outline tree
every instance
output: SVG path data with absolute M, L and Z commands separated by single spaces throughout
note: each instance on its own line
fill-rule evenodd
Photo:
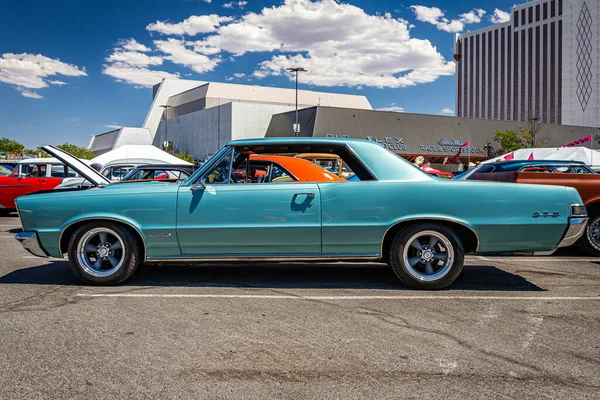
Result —
M 195 160 L 193 156 L 184 152 L 180 152 L 178 153 L 177 153 L 176 157 L 183 160 L 193 164 L 195 164 Z
M 543 125 L 538 118 L 528 118 L 528 119 L 523 126 L 519 127 L 519 131 L 524 143 L 525 147 L 529 148 L 533 148 L 546 147 L 549 143 L 549 137 L 542 135 L 542 129 Z
M 22 144 L 14 140 L 5 137 L 1 137 L 3 138 L 0 138 L 0 151 L 10 153 L 18 153 L 22 152 L 25 148 L 26 147 Z
M 65 143 L 56 147 L 64 151 L 69 153 L 74 156 L 81 159 L 90 159 L 95 158 L 95 154 L 85 147 L 81 147 L 73 144 Z
M 494 141 L 498 143 L 501 147 L 503 152 L 511 152 L 522 148 L 525 146 L 525 142 L 522 136 L 521 132 L 518 132 L 510 130 L 504 131 L 496 131 L 494 137 Z

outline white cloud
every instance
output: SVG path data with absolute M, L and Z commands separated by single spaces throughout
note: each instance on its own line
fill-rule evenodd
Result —
M 503 11 L 497 8 L 496 8 L 492 16 L 490 16 L 490 21 L 495 24 L 497 23 L 501 23 L 508 22 L 510 19 L 510 13 L 508 12 Z
M 467 13 L 461 14 L 459 15 L 460 19 L 460 21 L 466 24 L 480 23 L 481 22 L 481 18 L 486 14 L 486 11 L 482 9 L 475 9 Z
M 231 76 L 228 76 L 224 79 L 227 81 L 233 81 L 234 79 L 235 78 Z
M 154 42 L 158 50 L 166 54 L 167 54 L 164 58 L 176 64 L 180 64 L 191 68 L 198 73 L 202 73 L 213 70 L 220 61 L 219 57 L 210 58 L 204 54 L 200 54 L 193 50 L 187 47 L 186 41 L 170 38 L 167 41 L 159 40 Z
M 38 93 L 21 88 L 17 88 L 17 89 L 21 94 L 23 96 L 29 98 L 37 99 L 41 99 L 44 97 L 38 94 Z
M 142 44 L 138 43 L 135 39 L 131 38 L 126 40 L 125 39 L 119 40 L 119 44 L 124 50 L 136 52 L 148 52 L 152 50 L 148 47 Z
M 179 79 L 179 73 L 174 74 L 162 71 L 151 70 L 144 67 L 137 67 L 122 63 L 115 63 L 113 64 L 104 65 L 103 74 L 114 77 L 119 82 L 123 82 L 136 85 L 143 87 L 150 87 L 160 82 L 164 78 Z
M 44 97 L 35 92 L 26 89 L 38 89 L 45 88 L 51 85 L 63 86 L 67 83 L 57 80 L 49 80 L 48 77 L 57 75 L 70 76 L 87 76 L 86 70 L 75 65 L 64 63 L 57 59 L 53 59 L 39 54 L 35 55 L 26 53 L 19 54 L 5 53 L 0 58 L 0 82 L 16 86 L 24 97 L 39 99 Z
M 113 124 L 105 124 L 104 127 L 111 129 L 118 129 L 122 128 L 122 125 L 119 125 L 115 122 L 111 123 Z
M 454 115 L 455 114 L 454 110 L 451 109 L 447 107 L 440 111 L 440 114 L 450 115 Z
M 486 13 L 486 11 L 482 9 L 475 9 L 466 13 L 460 14 L 458 19 L 451 19 L 446 18 L 445 13 L 440 9 L 436 7 L 430 7 L 419 5 L 412 5 L 410 7 L 413 11 L 417 20 L 435 25 L 438 30 L 454 33 L 461 32 L 464 28 L 466 24 L 480 23 L 482 18 Z
M 72 118 L 67 121 L 71 122 L 76 122 L 80 120 L 80 118 L 76 117 L 77 118 Z
M 203 0 L 204 2 L 210 4 L 212 1 L 213 0 Z
M 224 3 L 222 7 L 231 9 L 235 7 L 242 8 L 248 4 L 248 2 L 246 1 L 236 1 L 238 2 L 233 1 L 235 2 Z
M 240 79 L 246 76 L 246 74 L 242 73 L 235 73 L 232 75 L 236 78 Z
M 199 73 L 213 71 L 224 59 L 232 61 L 246 53 L 272 53 L 260 62 L 252 74 L 256 79 L 271 76 L 294 77 L 286 71 L 286 67 L 303 66 L 309 71 L 300 74 L 300 81 L 319 86 L 389 87 L 396 88 L 434 81 L 440 76 L 454 74 L 455 64 L 446 60 L 429 40 L 410 37 L 410 24 L 405 20 L 392 17 L 390 13 L 371 15 L 358 7 L 333 0 L 285 0 L 282 5 L 263 8 L 261 12 L 248 12 L 236 19 L 216 15 L 192 16 L 179 23 L 158 22 L 147 26 L 146 30 L 171 35 L 195 35 L 202 32 L 202 37 L 195 41 L 172 38 L 154 41 L 157 50 L 161 52 L 160 58 L 176 64 L 184 65 Z M 117 48 L 107 61 L 103 72 L 126 82 L 140 84 L 140 77 L 136 78 L 139 71 L 145 82 L 167 72 L 151 71 L 144 65 L 133 65 L 133 56 L 124 57 L 125 49 Z M 430 18 L 433 22 L 442 17 L 434 15 Z M 143 60 L 138 54 L 135 59 Z M 479 15 L 475 9 L 473 15 Z
M 136 66 L 161 65 L 163 62 L 163 58 L 156 56 L 149 56 L 143 53 L 128 51 L 115 50 L 110 56 L 106 58 L 106 61 L 111 62 L 120 62 L 125 63 L 129 65 Z
M 120 41 L 111 55 L 106 58 L 107 64 L 103 65 L 102 73 L 106 75 L 114 77 L 118 81 L 136 85 L 142 87 L 150 87 L 158 83 L 164 78 L 179 78 L 179 74 L 149 69 L 149 66 L 156 65 L 161 65 L 163 62 L 163 57 L 157 56 L 152 56 L 134 51 L 127 51 L 127 47 L 132 49 L 137 47 L 131 44 L 136 41 L 132 39 L 129 41 Z M 141 51 L 145 50 L 138 47 Z
M 376 110 L 380 111 L 384 111 L 399 112 L 403 113 L 406 110 L 402 107 L 394 106 L 393 105 L 389 107 L 380 108 Z
M 145 29 L 151 32 L 157 32 L 168 35 L 186 35 L 193 36 L 199 33 L 203 33 L 214 32 L 222 23 L 231 21 L 234 18 L 219 16 L 215 14 L 210 14 L 212 15 L 192 16 L 179 23 L 172 24 L 167 22 L 159 21 L 148 25 Z
M 239 20 L 220 27 L 215 35 L 208 36 L 203 42 L 208 46 L 239 55 L 249 52 L 274 52 L 285 53 L 274 55 L 260 64 L 254 75 L 259 78 L 268 76 L 287 75 L 286 68 L 301 65 L 309 71 L 300 75 L 300 81 L 320 86 L 350 86 L 403 87 L 436 80 L 440 75 L 453 75 L 454 64 L 446 61 L 429 41 L 410 37 L 407 21 L 392 18 L 390 14 L 380 15 L 369 15 L 358 7 L 329 0 L 314 2 L 306 0 L 288 0 L 280 7 L 264 8 L 261 13 L 248 13 Z

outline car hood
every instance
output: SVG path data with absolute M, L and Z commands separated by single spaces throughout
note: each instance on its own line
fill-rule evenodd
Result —
M 98 172 L 76 157 L 62 150 L 50 145 L 41 147 L 44 151 L 53 156 L 80 174 L 95 186 L 103 186 L 107 185 L 111 182 Z

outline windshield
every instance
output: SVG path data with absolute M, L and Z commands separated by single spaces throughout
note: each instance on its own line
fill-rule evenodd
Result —
M 190 185 L 194 183 L 200 175 L 201 176 L 204 172 L 204 171 L 212 165 L 214 161 L 221 157 L 224 153 L 231 148 L 228 146 L 224 146 L 216 153 L 209 159 L 198 169 L 187 179 L 183 183 L 183 185 Z

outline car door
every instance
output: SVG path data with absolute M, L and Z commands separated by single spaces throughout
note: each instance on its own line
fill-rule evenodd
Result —
M 205 181 L 205 186 L 180 186 L 178 197 L 177 232 L 182 255 L 189 257 L 278 257 L 296 255 L 321 255 L 321 220 L 319 188 L 316 183 L 292 182 L 270 183 L 233 183 L 230 172 L 233 153 L 229 152 L 224 154 L 197 179 Z
M 46 185 L 47 177 L 46 178 L 47 168 L 46 164 L 30 163 L 32 164 L 22 163 L 18 165 L 19 170 L 15 176 L 15 181 L 8 189 L 8 195 L 13 201 L 18 197 L 46 189 Z

